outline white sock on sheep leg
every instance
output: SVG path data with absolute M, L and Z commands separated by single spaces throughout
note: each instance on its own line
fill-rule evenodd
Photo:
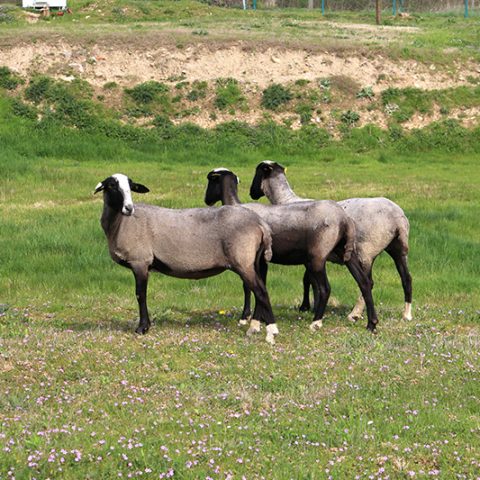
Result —
M 260 332 L 260 328 L 261 324 L 260 321 L 252 319 L 250 323 L 250 326 L 248 330 L 247 331 L 247 335 L 250 336 Z
M 271 324 L 267 325 L 266 329 L 267 333 L 266 338 L 266 342 L 272 345 L 276 344 L 275 343 L 275 339 L 274 337 L 279 334 L 279 331 L 277 326 L 276 323 Z
M 310 324 L 309 329 L 312 331 L 310 332 L 314 332 L 321 329 L 323 325 L 323 323 L 321 319 L 319 320 L 314 321 Z
M 356 304 L 348 316 L 348 320 L 352 322 L 356 322 L 361 317 L 365 307 L 365 302 L 363 297 L 360 293 L 360 295 L 357 300 Z
M 412 315 L 412 304 L 410 303 L 405 303 L 405 306 L 403 315 L 403 319 L 408 321 L 412 320 L 413 316 Z
M 248 319 L 241 319 L 238 321 L 238 325 L 240 326 L 244 326 L 248 324 Z

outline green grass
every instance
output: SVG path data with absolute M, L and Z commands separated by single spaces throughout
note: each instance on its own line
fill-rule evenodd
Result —
M 13 115 L 11 101 L 0 99 L 0 209 L 0 478 L 35 478 L 164 478 L 168 475 L 186 479 L 211 478 L 385 478 L 475 478 L 480 467 L 480 419 L 478 411 L 480 269 L 479 176 L 476 132 L 435 127 L 389 142 L 388 134 L 374 128 L 349 130 L 343 140 L 331 141 L 318 129 L 306 129 L 295 135 L 271 123 L 256 127 L 227 123 L 210 133 L 193 126 L 176 127 L 158 119 L 156 134 L 117 138 L 87 129 L 70 128 Z M 328 266 L 336 307 L 328 307 L 323 330 L 312 336 L 308 330 L 311 314 L 299 314 L 302 268 L 270 266 L 268 286 L 281 333 L 274 348 L 268 347 L 262 337 L 249 340 L 236 324 L 243 298 L 239 277 L 231 273 L 194 282 L 152 274 L 149 286 L 149 308 L 155 324 L 144 338 L 133 334 L 137 313 L 132 273 L 111 261 L 99 220 L 103 200 L 91 194 L 98 181 L 115 172 L 123 172 L 152 189 L 150 193 L 135 200 L 171 207 L 202 206 L 207 171 L 220 165 L 232 168 L 240 176 L 240 198 L 246 202 L 256 163 L 270 157 L 288 166 L 288 179 L 298 195 L 339 200 L 351 196 L 386 196 L 403 206 L 411 222 L 410 266 L 414 282 L 414 321 L 401 321 L 403 299 L 399 280 L 390 259 L 383 255 L 376 261 L 374 295 L 380 319 L 378 336 L 367 333 L 364 320 L 352 326 L 345 318 L 358 293 L 344 267 Z
M 277 43 L 276 38 L 281 38 L 282 45 L 309 47 L 313 49 L 336 51 L 347 56 L 351 52 L 357 55 L 361 53 L 373 58 L 378 54 L 396 59 L 412 59 L 448 69 L 455 62 L 479 57 L 478 45 L 480 40 L 478 7 L 473 10 L 471 18 L 463 19 L 461 10 L 444 14 L 432 13 L 413 14 L 410 18 L 392 18 L 388 13 L 383 16 L 383 23 L 388 27 L 415 27 L 408 29 L 402 29 L 377 32 L 373 30 L 352 30 L 351 23 L 375 26 L 374 10 L 357 12 L 330 11 L 323 18 L 318 9 L 264 9 L 243 11 L 237 8 L 223 8 L 210 5 L 206 2 L 187 0 L 142 1 L 134 0 L 117 0 L 100 5 L 93 3 L 89 0 L 72 0 L 69 4 L 75 14 L 43 20 L 29 26 L 19 7 L 9 7 L 8 22 L 2 24 L 0 40 L 7 44 L 27 39 L 33 42 L 48 38 L 53 34 L 60 34 L 70 40 L 85 41 L 88 45 L 100 41 L 110 42 L 127 38 L 129 43 L 138 41 L 139 33 L 144 38 L 152 35 L 152 41 L 158 42 L 160 38 L 178 49 L 190 44 L 198 44 L 199 39 L 222 43 L 241 40 L 252 45 Z

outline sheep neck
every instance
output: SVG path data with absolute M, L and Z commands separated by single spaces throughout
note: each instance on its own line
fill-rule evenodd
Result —
M 222 187 L 222 205 L 237 205 L 241 204 L 240 200 L 238 196 L 238 189 L 237 185 L 236 180 L 233 176 L 229 175 L 223 178 Z
M 107 237 L 109 237 L 117 231 L 120 225 L 122 218 L 122 213 L 116 209 L 108 205 L 107 201 L 104 202 L 104 207 L 101 218 L 101 224 L 104 231 Z
M 272 177 L 265 180 L 263 186 L 264 193 L 272 204 L 286 204 L 301 201 L 305 201 L 305 199 L 299 197 L 294 193 L 289 184 L 285 176 L 275 176 L 277 177 Z

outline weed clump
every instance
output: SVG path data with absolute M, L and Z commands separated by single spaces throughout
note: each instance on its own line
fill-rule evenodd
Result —
M 134 87 L 130 89 L 125 89 L 125 91 L 134 101 L 138 103 L 145 104 L 151 103 L 158 99 L 162 95 L 168 94 L 169 90 L 168 86 L 162 83 L 154 81 L 147 81 Z
M 242 108 L 246 107 L 246 100 L 242 93 L 237 80 L 230 78 L 224 79 L 217 79 L 216 86 L 216 96 L 214 101 L 215 107 L 221 110 L 230 109 L 230 113 L 234 113 L 234 108 L 238 106 Z
M 25 98 L 37 104 L 46 98 L 47 94 L 53 83 L 52 79 L 48 77 L 44 76 L 39 76 L 32 79 L 29 84 L 25 91 Z
M 37 110 L 29 105 L 25 104 L 25 103 L 18 99 L 12 99 L 12 110 L 14 115 L 24 118 L 32 120 L 37 120 Z
M 208 83 L 205 81 L 194 81 L 192 85 L 192 88 L 186 96 L 186 98 L 190 101 L 196 101 L 200 99 L 206 98 Z M 188 82 L 184 82 L 182 83 L 186 83 Z
M 0 87 L 4 88 L 8 90 L 14 90 L 19 84 L 24 83 L 23 79 L 13 73 L 8 67 L 2 66 L 0 69 Z
M 360 119 L 360 115 L 356 112 L 351 110 L 347 110 L 341 114 L 340 118 L 343 123 L 349 126 L 352 126 L 356 124 Z
M 272 84 L 264 90 L 261 102 L 262 106 L 270 110 L 277 110 L 281 106 L 286 104 L 292 100 L 293 95 L 289 88 L 283 86 L 279 84 Z

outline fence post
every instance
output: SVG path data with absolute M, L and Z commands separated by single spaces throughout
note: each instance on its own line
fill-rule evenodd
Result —
M 394 18 L 397 14 L 397 5 L 396 0 L 393 0 L 392 7 L 392 11 Z
M 325 0 L 322 0 L 321 5 L 321 12 L 323 16 L 325 12 Z
M 464 17 L 467 18 L 468 18 L 469 15 L 468 6 L 469 8 L 468 4 L 468 0 L 464 0 L 465 6 L 465 10 Z
M 378 26 L 381 22 L 381 0 L 376 0 L 376 23 Z

